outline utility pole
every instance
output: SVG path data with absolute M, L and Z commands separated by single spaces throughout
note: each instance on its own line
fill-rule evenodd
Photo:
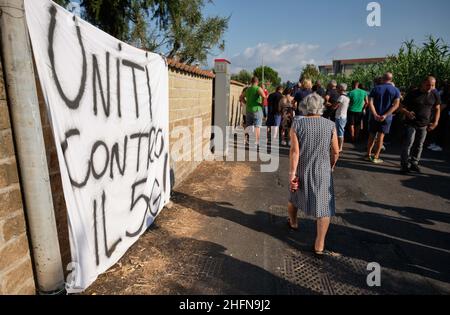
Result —
M 264 56 L 262 56 L 262 84 L 264 84 L 264 76 L 265 72 L 264 74 L 265 69 L 264 64 Z
M 1 54 L 7 92 L 7 98 L 12 120 L 12 126 L 19 166 L 20 180 L 29 232 L 35 267 L 35 272 L 39 294 L 55 294 L 64 291 L 64 277 L 57 232 L 44 142 L 38 101 L 31 49 L 26 24 L 23 0 L 0 0 L 0 16 Z

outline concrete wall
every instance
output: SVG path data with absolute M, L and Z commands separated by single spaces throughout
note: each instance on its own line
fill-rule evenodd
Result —
M 1 60 L 0 62 L 0 295 L 9 294 L 35 294 L 35 285 L 34 281 L 24 214 L 19 178 L 11 127 L 10 116 L 6 99 Z

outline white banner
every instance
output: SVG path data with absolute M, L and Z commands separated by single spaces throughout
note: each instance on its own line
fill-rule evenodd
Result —
M 168 112 L 168 68 L 163 58 L 156 54 L 143 51 L 123 43 L 75 16 L 49 0 L 25 0 L 25 11 L 35 59 L 54 134 L 68 214 L 72 260 L 70 278 L 66 286 L 69 293 L 82 292 L 102 273 L 115 264 L 152 223 L 165 204 L 169 201 L 170 187 Z

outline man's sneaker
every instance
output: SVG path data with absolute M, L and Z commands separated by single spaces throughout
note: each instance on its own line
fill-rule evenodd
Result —
M 385 152 L 386 151 L 386 147 L 384 144 L 381 149 L 382 152 Z
M 412 164 L 410 168 L 411 171 L 421 174 L 422 173 L 420 167 L 418 165 Z
M 435 148 L 436 148 L 436 144 L 434 143 L 430 144 L 427 148 L 427 149 L 432 150 Z
M 365 156 L 364 160 L 365 159 L 367 161 L 372 162 L 373 160 L 373 156 Z
M 436 145 L 434 146 L 433 147 L 433 148 L 429 149 L 435 152 L 442 152 L 443 150 L 443 148 L 437 145 Z
M 378 158 L 377 160 L 377 158 L 373 158 L 372 161 L 372 163 L 377 164 L 381 164 L 385 162 L 383 160 Z
M 402 166 L 400 171 L 402 174 L 406 174 L 405 175 L 410 173 L 410 170 L 408 166 Z

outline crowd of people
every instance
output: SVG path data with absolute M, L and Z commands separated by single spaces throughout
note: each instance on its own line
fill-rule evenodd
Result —
M 259 147 L 260 137 L 260 128 L 265 124 L 268 128 L 268 132 L 274 141 L 279 141 L 281 146 L 291 146 L 290 130 L 295 117 L 305 117 L 305 104 L 313 94 L 322 97 L 324 110 L 321 116 L 335 123 L 340 153 L 344 149 L 344 138 L 353 143 L 367 141 L 367 152 L 366 159 L 376 164 L 384 163 L 380 156 L 385 149 L 385 139 L 391 132 L 393 125 L 396 129 L 395 133 L 401 132 L 403 140 L 402 159 L 402 171 L 407 174 L 411 171 L 420 172 L 419 163 L 424 144 L 428 142 L 427 148 L 434 151 L 443 151 L 449 132 L 449 111 L 447 105 L 449 101 L 449 84 L 444 84 L 439 91 L 436 87 L 436 79 L 430 76 L 424 79 L 422 86 L 401 92 L 395 85 L 392 73 L 386 73 L 383 77 L 375 78 L 372 90 L 368 92 L 360 82 L 354 81 L 350 90 L 346 83 L 339 84 L 332 79 L 325 90 L 320 81 L 313 82 L 308 79 L 301 80 L 293 87 L 278 87 L 270 95 L 264 85 L 260 86 L 258 77 L 253 77 L 251 87 L 245 88 L 241 96 L 241 103 L 243 107 L 245 127 L 250 127 L 255 134 L 256 143 Z
M 333 171 L 344 148 L 344 141 L 347 130 L 349 139 L 352 143 L 367 138 L 367 152 L 364 158 L 375 164 L 383 164 L 382 155 L 385 137 L 390 134 L 394 120 L 401 121 L 402 130 L 401 173 L 421 172 L 419 165 L 424 145 L 428 135 L 431 143 L 428 149 L 440 152 L 450 132 L 448 103 L 450 99 L 448 82 L 439 91 L 436 86 L 436 78 L 429 76 L 423 79 L 421 86 L 402 92 L 395 86 L 393 74 L 388 72 L 383 77 L 374 79 L 374 85 L 369 93 L 359 82 L 353 82 L 352 89 L 349 93 L 347 84 L 331 81 L 326 91 L 318 80 L 313 86 L 312 80 L 303 79 L 294 87 L 277 87 L 274 93 L 269 95 L 260 85 L 257 77 L 252 78 L 252 85 L 244 90 L 240 98 L 242 105 L 246 107 L 245 116 L 246 132 L 255 132 L 257 147 L 260 140 L 260 130 L 265 117 L 269 138 L 275 141 L 279 138 L 281 145 L 290 145 L 290 156 L 289 179 L 290 194 L 288 206 L 288 227 L 293 230 L 298 230 L 298 209 L 317 219 L 317 233 L 313 251 L 318 256 L 335 254 L 325 248 L 325 240 L 332 216 L 336 214 L 333 181 Z M 267 102 L 267 115 L 263 112 L 264 102 Z

